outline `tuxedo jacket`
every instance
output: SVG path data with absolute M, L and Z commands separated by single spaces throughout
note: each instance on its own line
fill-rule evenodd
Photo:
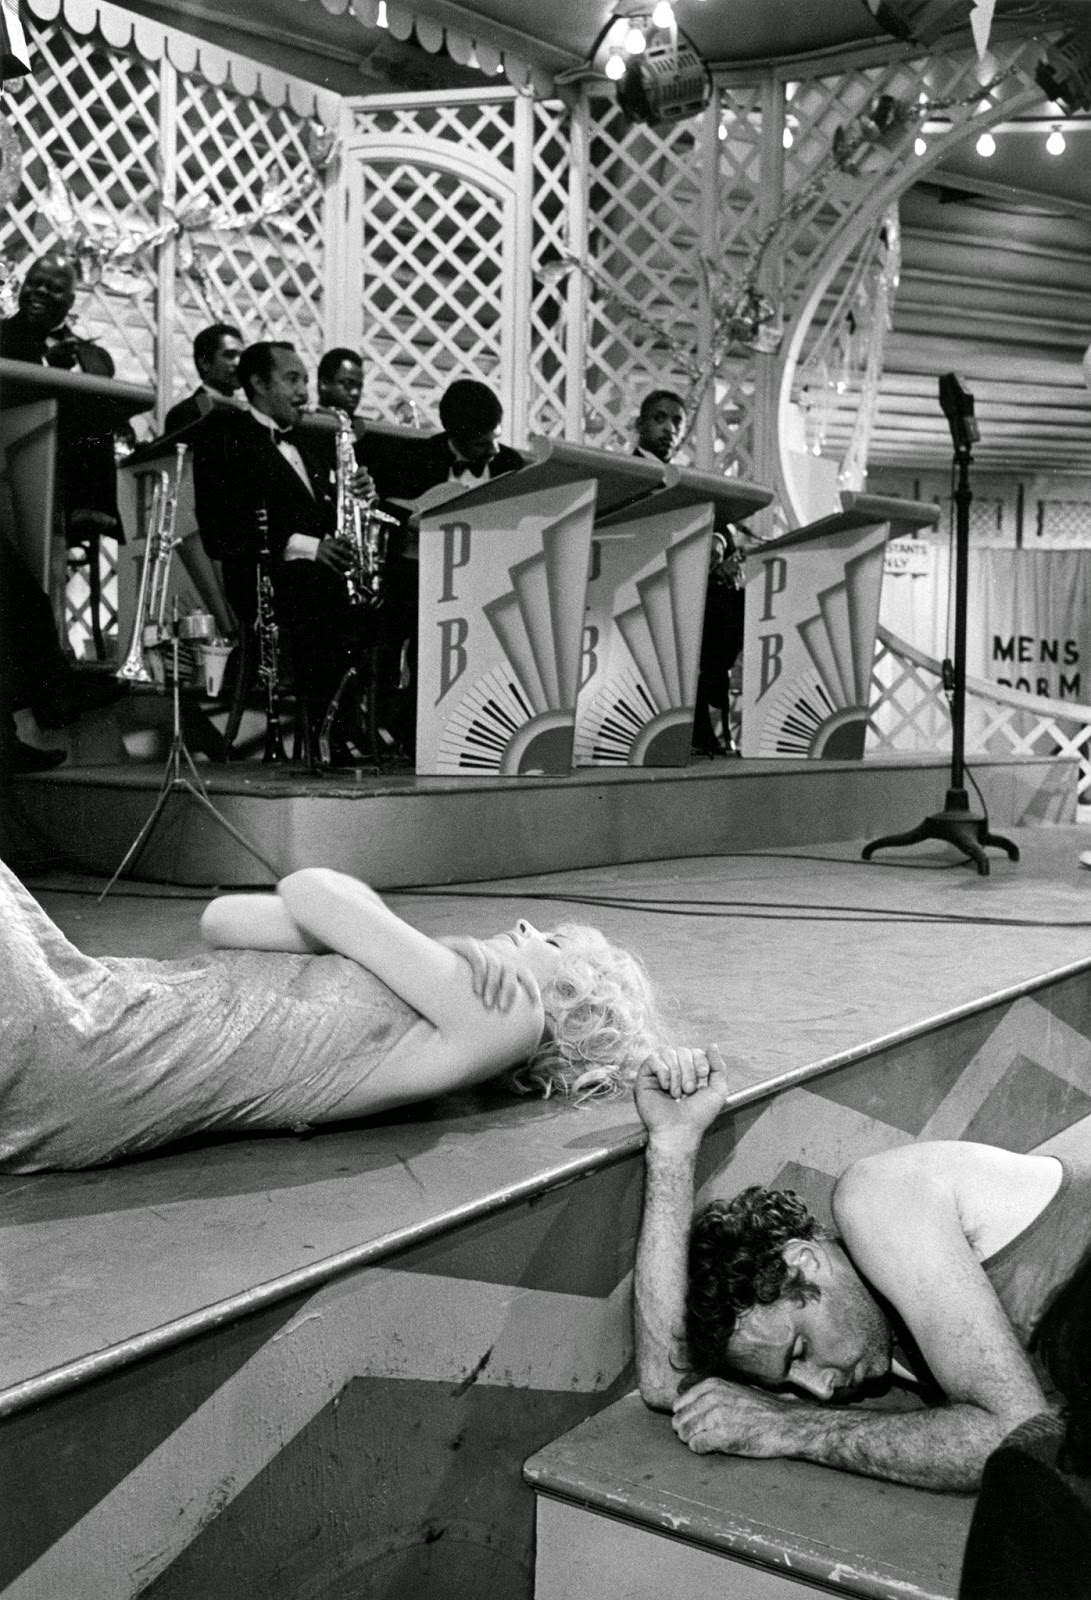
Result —
M 370 436 L 365 432 L 358 446 L 358 457 L 372 474 L 380 500 L 416 500 L 428 489 L 448 480 L 453 461 L 446 432 L 418 439 L 392 439 L 379 435 Z M 525 459 L 514 449 L 501 445 L 485 471 L 489 479 L 522 467 Z
M 163 427 L 164 434 L 173 433 L 196 422 L 209 413 L 213 405 L 206 390 L 200 388 L 171 407 L 166 414 Z
M 108 517 L 115 527 L 103 530 L 123 543 L 124 534 L 118 509 L 114 431 L 125 419 L 110 405 L 97 398 L 65 397 L 59 408 L 57 443 L 61 490 L 61 508 L 68 544 L 84 543 L 89 534 L 79 520 L 80 513 L 91 511 Z M 83 372 L 92 377 L 113 378 L 115 371 L 113 359 L 105 349 L 91 341 L 78 338 L 67 324 L 54 331 L 64 339 L 63 351 L 53 347 L 53 360 L 45 361 L 47 347 L 43 335 L 18 313 L 0 324 L 0 355 L 9 359 Z
M 241 409 L 217 408 L 206 416 L 193 443 L 193 476 L 196 517 L 201 538 L 209 557 L 223 561 L 256 560 L 259 548 L 256 520 L 257 507 L 263 503 L 267 511 L 270 552 L 274 558 L 281 556 L 290 537 L 296 533 L 321 538 L 336 531 L 336 505 L 328 464 L 316 456 L 307 442 L 292 436 L 306 467 L 314 494 L 309 494 L 299 476 L 278 449 L 272 431 Z
M 379 435 L 369 436 L 366 431 L 357 448 L 358 459 L 371 473 L 381 509 L 398 517 L 403 525 L 401 529 L 392 529 L 388 550 L 388 579 L 392 581 L 397 560 L 409 551 L 415 571 L 415 534 L 407 534 L 405 526 L 409 516 L 402 506 L 390 502 L 415 501 L 428 489 L 448 481 L 453 460 L 446 432 L 417 439 L 394 439 Z M 514 449 L 502 445 L 489 463 L 481 482 L 516 470 L 524 465 L 524 458 Z
M 67 324 L 52 331 L 64 339 L 64 352 L 70 359 L 45 362 L 46 340 L 42 333 L 27 322 L 20 311 L 0 324 L 0 355 L 10 359 L 77 369 L 93 376 L 110 378 L 114 376 L 115 369 L 113 359 L 105 349 L 89 340 L 80 339 Z

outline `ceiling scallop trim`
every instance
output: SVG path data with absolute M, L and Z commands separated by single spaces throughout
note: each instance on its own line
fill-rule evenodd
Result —
M 71 31 L 85 36 L 97 30 L 114 49 L 134 48 L 146 61 L 168 59 L 181 74 L 197 74 L 213 85 L 228 83 L 241 95 L 254 96 L 275 107 L 289 106 L 295 113 L 329 122 L 335 120 L 342 97 L 248 58 L 244 52 L 227 51 L 179 30 L 132 14 L 106 0 L 24 0 L 28 10 L 41 21 L 55 21 L 61 14 Z M 345 4 L 335 0 L 321 0 L 331 10 L 345 10 Z M 359 9 L 367 0 L 355 0 L 354 9 Z

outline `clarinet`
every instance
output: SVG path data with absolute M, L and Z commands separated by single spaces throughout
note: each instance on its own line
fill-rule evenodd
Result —
M 286 761 L 280 721 L 280 682 L 278 649 L 279 635 L 270 565 L 269 531 L 267 509 L 263 502 L 257 506 L 255 516 L 259 547 L 257 574 L 257 609 L 255 627 L 258 644 L 258 661 L 257 676 L 264 689 L 266 721 L 265 743 L 262 760 L 266 765 Z

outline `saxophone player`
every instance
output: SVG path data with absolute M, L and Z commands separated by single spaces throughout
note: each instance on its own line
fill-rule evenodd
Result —
M 354 621 L 345 581 L 353 555 L 337 537 L 336 497 L 328 462 L 296 431 L 308 401 L 308 374 L 301 357 L 289 343 L 264 340 L 244 350 L 237 373 L 247 402 L 245 409 L 216 412 L 207 417 L 194 444 L 193 477 L 198 529 L 207 554 L 221 563 L 224 592 L 241 627 L 253 628 L 256 608 L 256 510 L 263 502 L 267 508 L 273 584 L 282 640 L 286 641 L 297 696 L 303 697 L 311 729 L 319 726 L 342 675 L 346 653 L 352 648 Z M 351 483 L 353 492 L 367 498 L 373 490 L 369 474 L 359 468 Z

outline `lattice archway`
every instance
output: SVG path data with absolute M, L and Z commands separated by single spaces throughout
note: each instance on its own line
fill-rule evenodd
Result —
M 343 156 L 346 220 L 340 264 L 343 327 L 366 355 L 366 410 L 427 426 L 435 422 L 437 401 L 449 381 L 469 375 L 493 386 L 504 405 L 510 434 L 519 442 L 525 430 L 517 374 L 526 367 L 525 336 L 530 298 L 516 177 L 500 161 L 460 152 L 446 140 L 417 134 L 411 139 L 364 134 L 347 140 Z
M 794 138 L 784 162 L 784 210 L 787 221 L 776 235 L 775 278 L 787 312 L 783 342 L 775 362 L 771 401 L 764 414 L 765 444 L 758 452 L 769 480 L 774 482 L 789 527 L 807 521 L 804 481 L 786 443 L 796 435 L 792 414 L 797 380 L 810 348 L 823 333 L 825 312 L 856 251 L 866 244 L 897 198 L 968 138 L 1040 101 L 1041 92 L 1033 80 L 1041 43 L 1022 40 L 995 47 L 988 69 L 997 87 L 989 100 L 981 99 L 983 69 L 972 50 L 941 57 L 849 69 L 797 83 L 784 115 Z M 860 150 L 858 162 L 830 169 L 837 128 L 850 129 L 880 94 L 912 108 L 923 93 L 932 104 L 946 105 L 948 132 L 930 135 L 925 157 L 913 153 L 918 125 L 910 116 L 886 138 Z M 861 392 L 850 398 L 859 407 L 868 402 Z

